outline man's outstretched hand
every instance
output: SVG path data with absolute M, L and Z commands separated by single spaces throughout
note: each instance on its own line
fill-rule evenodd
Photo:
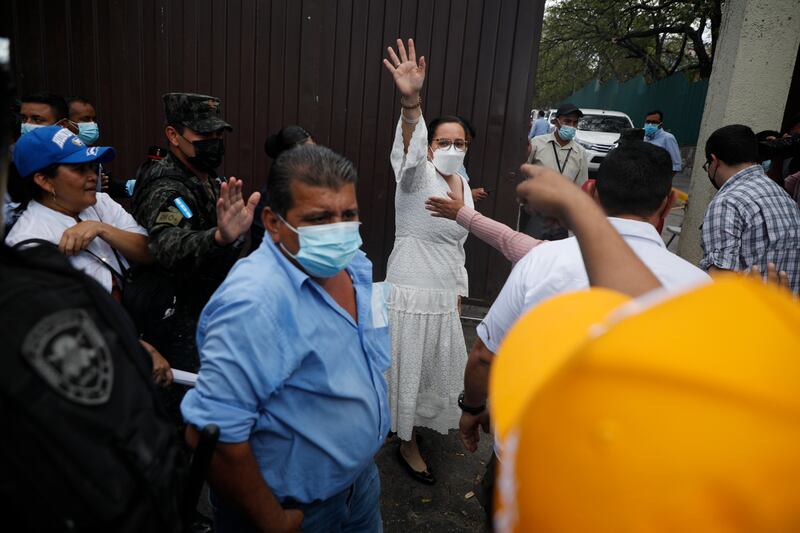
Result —
M 214 237 L 217 243 L 224 246 L 234 241 L 250 229 L 256 207 L 260 199 L 260 192 L 254 192 L 245 203 L 242 193 L 243 181 L 231 176 L 227 182 L 222 182 L 220 189 L 220 197 L 217 201 L 216 207 L 217 213 L 217 230 Z

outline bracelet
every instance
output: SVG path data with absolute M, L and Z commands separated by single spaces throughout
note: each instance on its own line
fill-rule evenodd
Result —
M 405 116 L 401 111 L 401 117 L 402 121 L 408 124 L 416 124 L 419 122 L 420 118 L 421 115 L 412 120 L 405 117 Z
M 404 102 L 405 97 L 401 95 L 400 101 L 401 107 L 404 109 L 413 109 L 421 106 L 422 100 L 421 96 L 417 96 L 417 102 L 413 105 L 409 105 Z
M 474 416 L 480 414 L 486 410 L 486 404 L 479 406 L 469 406 L 464 404 L 464 398 L 465 394 L 463 390 L 458 397 L 458 406 L 462 411 Z

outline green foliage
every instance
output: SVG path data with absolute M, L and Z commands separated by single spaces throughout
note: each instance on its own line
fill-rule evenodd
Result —
M 625 81 L 641 73 L 649 83 L 665 78 L 677 72 L 683 72 L 694 78 L 709 78 L 721 19 L 721 0 L 557 0 L 546 10 L 540 48 L 534 108 L 552 105 L 564 99 L 592 79 Z

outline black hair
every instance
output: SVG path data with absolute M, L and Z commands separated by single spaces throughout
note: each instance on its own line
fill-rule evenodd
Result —
M 9 165 L 9 185 L 8 192 L 14 202 L 18 202 L 20 205 L 17 209 L 18 213 L 24 211 L 31 200 L 40 201 L 46 193 L 33 179 L 35 174 L 40 173 L 51 179 L 55 177 L 58 172 L 59 164 L 53 164 L 36 171 L 28 176 L 20 176 L 15 165 Z
M 303 144 L 309 139 L 313 139 L 310 133 L 300 126 L 296 125 L 290 125 L 269 136 L 264 143 L 264 150 L 267 155 L 273 159 L 277 159 L 285 151 Z
M 705 152 L 706 160 L 710 162 L 712 154 L 727 165 L 735 165 L 748 162 L 755 163 L 759 161 L 758 144 L 755 133 L 749 126 L 734 124 L 717 129 L 709 137 L 705 145 Z
M 600 203 L 608 216 L 627 215 L 647 217 L 655 213 L 671 190 L 672 180 L 672 163 L 669 153 L 661 147 L 638 140 L 630 140 L 608 153 L 600 165 L 596 181 L 596 187 Z
M 664 117 L 664 113 L 660 110 L 656 109 L 645 113 L 645 117 L 654 114 L 658 114 L 659 116 L 659 121 L 663 123 Z
M 791 117 L 787 124 L 787 132 L 797 125 L 800 124 L 800 113 L 797 113 Z
M 545 111 L 543 110 L 539 110 L 538 112 L 538 116 L 540 117 L 544 117 L 545 115 Z
M 476 138 L 476 133 L 474 128 L 472 124 L 468 119 L 464 117 L 459 115 L 458 118 L 461 119 L 462 123 L 465 127 L 465 131 L 467 135 L 469 140 L 472 140 Z
M 448 123 L 458 123 L 464 130 L 467 140 L 471 140 L 470 132 L 473 131 L 471 126 L 462 118 L 458 116 L 441 116 L 432 120 L 427 126 L 428 132 L 428 145 L 432 144 L 436 130 L 440 125 Z
M 94 106 L 94 103 L 90 100 L 89 99 L 82 96 L 76 96 L 71 96 L 67 98 L 66 102 L 68 106 L 75 102 Z
M 346 184 L 357 182 L 357 173 L 352 163 L 346 158 L 325 147 L 318 145 L 301 145 L 293 149 L 287 150 L 280 154 L 271 167 L 266 188 L 266 196 L 267 204 L 275 213 L 285 216 L 287 211 L 293 206 L 293 200 L 291 194 L 291 183 L 294 179 L 309 186 L 329 188 L 338 190 Z
M 781 138 L 781 133 L 777 131 L 773 130 L 764 130 L 756 133 L 756 140 L 759 142 L 766 141 L 768 137 L 772 137 Z
M 68 118 L 69 113 L 67 104 L 63 96 L 57 94 L 46 92 L 39 92 L 21 97 L 21 104 L 30 103 L 35 103 L 48 105 L 52 109 L 56 122 Z

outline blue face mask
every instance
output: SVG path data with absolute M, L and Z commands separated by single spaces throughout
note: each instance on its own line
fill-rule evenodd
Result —
M 43 127 L 46 125 L 27 123 L 22 123 L 21 126 L 21 136 L 25 135 L 38 128 Z
M 78 136 L 86 145 L 92 145 L 98 140 L 99 136 L 99 125 L 95 122 L 80 122 L 77 123 L 79 131 Z
M 313 277 L 324 278 L 332 277 L 346 268 L 350 263 L 362 244 L 359 230 L 360 222 L 344 222 L 314 226 L 303 226 L 296 229 L 278 215 L 285 225 L 299 235 L 300 249 L 296 255 L 292 254 L 280 243 L 282 249 L 299 263 L 307 273 Z
M 771 160 L 766 160 L 761 162 L 761 166 L 762 166 L 764 172 L 767 173 L 771 167 Z
M 646 137 L 651 139 L 655 136 L 658 131 L 659 127 L 659 125 L 655 124 L 645 124 L 644 127 L 644 133 Z
M 558 130 L 559 137 L 563 140 L 568 141 L 572 140 L 575 136 L 577 129 L 574 127 L 563 125 Z

